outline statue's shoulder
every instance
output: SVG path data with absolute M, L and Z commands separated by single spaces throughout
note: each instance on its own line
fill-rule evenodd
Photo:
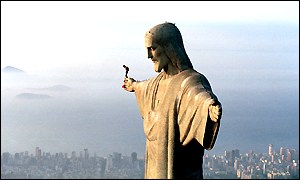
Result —
M 206 77 L 201 73 L 193 69 L 188 69 L 186 70 L 181 73 L 181 77 L 184 79 L 189 80 L 197 80 L 199 78 L 205 78 L 206 80 Z
M 186 83 L 182 83 L 190 87 L 192 86 L 196 86 L 200 84 L 201 84 L 208 89 L 212 89 L 211 88 L 210 84 L 207 78 L 201 73 L 193 69 L 189 69 L 182 72 L 182 77 L 181 81 Z

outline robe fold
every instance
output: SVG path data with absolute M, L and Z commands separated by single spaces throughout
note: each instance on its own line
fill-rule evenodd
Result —
M 202 165 L 204 149 L 212 149 L 216 140 L 219 128 L 219 119 L 216 123 L 210 120 L 208 107 L 218 101 L 217 97 L 213 93 L 210 85 L 205 76 L 192 69 L 187 69 L 165 80 L 165 72 L 162 72 L 157 76 L 146 81 L 138 82 L 135 91 L 136 99 L 143 121 L 146 138 L 145 171 L 145 178 L 166 179 L 183 178 L 185 179 L 194 174 L 198 176 L 202 176 Z M 166 84 L 162 94 L 159 99 L 156 95 L 159 87 Z

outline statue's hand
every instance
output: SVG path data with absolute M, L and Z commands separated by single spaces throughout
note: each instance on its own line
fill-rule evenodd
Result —
M 124 79 L 124 83 L 122 87 L 122 89 L 123 87 L 125 91 L 126 90 L 130 92 L 134 92 L 134 82 L 135 84 L 136 80 L 132 78 L 126 78 Z
M 209 115 L 211 120 L 215 122 L 217 122 L 219 118 L 220 119 L 222 115 L 222 107 L 220 103 L 216 103 L 209 106 Z

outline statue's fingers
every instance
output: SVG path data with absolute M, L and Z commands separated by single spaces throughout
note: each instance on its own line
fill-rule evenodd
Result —
M 218 119 L 216 118 L 218 117 L 216 113 L 214 113 L 213 116 L 214 119 Z
M 217 108 L 216 107 L 215 112 L 216 115 L 220 115 L 221 113 L 219 108 Z
M 214 115 L 213 116 L 211 119 L 212 121 L 217 122 L 218 117 Z
M 217 113 L 217 110 L 215 106 L 212 106 L 211 108 L 211 112 L 213 115 Z
M 217 120 L 218 120 L 220 116 L 219 115 L 215 115 L 215 122 L 217 122 Z
M 216 112 L 219 116 L 222 112 L 222 107 L 218 105 L 218 106 L 215 107 Z

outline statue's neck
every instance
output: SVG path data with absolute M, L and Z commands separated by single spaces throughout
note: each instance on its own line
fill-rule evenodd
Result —
M 175 75 L 180 73 L 180 70 L 177 68 L 171 63 L 170 63 L 164 68 L 162 69 L 164 70 L 166 74 L 166 78 L 168 78 Z

